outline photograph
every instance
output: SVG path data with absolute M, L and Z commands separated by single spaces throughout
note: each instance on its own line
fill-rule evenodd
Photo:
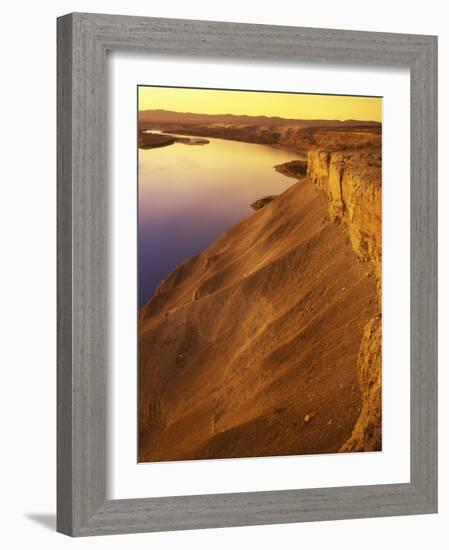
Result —
M 449 350 L 444 335 L 449 328 L 449 247 L 443 244 L 449 229 L 445 152 L 448 144 L 446 97 L 449 93 L 449 35 L 444 3 L 431 0 L 420 11 L 386 0 L 367 5 L 358 1 L 307 3 L 226 1 L 119 2 L 62 0 L 53 3 L 9 2 L 2 7 L 2 169 L 2 371 L 2 537 L 5 550 L 120 550 L 127 545 L 134 550 L 288 550 L 292 541 L 313 549 L 378 550 L 398 542 L 408 550 L 439 550 L 446 544 L 449 519 L 449 482 L 443 466 L 448 461 L 449 379 Z M 25 145 L 24 130 L 34 139 Z
M 138 85 L 138 462 L 305 455 L 381 450 L 381 352 L 382 98 L 378 97 L 144 86 Z

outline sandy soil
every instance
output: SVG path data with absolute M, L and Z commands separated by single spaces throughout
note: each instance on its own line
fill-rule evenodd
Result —
M 139 325 L 139 461 L 156 461 L 337 452 L 350 435 L 360 413 L 361 399 L 356 367 L 364 327 L 376 311 L 376 284 L 366 264 L 357 262 L 346 229 L 329 219 L 327 198 L 304 178 L 262 208 L 231 228 L 201 254 L 184 262 L 160 284 L 154 298 L 141 310 Z

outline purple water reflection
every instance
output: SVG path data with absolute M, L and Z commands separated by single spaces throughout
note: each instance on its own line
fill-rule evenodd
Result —
M 272 169 L 274 165 L 283 163 L 299 157 L 294 152 L 263 145 L 209 138 L 211 143 L 200 146 L 177 144 L 155 149 L 139 150 L 139 224 L 138 228 L 139 284 L 139 307 L 143 306 L 152 296 L 157 285 L 164 278 L 184 260 L 201 252 L 229 227 L 253 212 L 249 204 L 267 195 L 279 194 L 295 182 Z

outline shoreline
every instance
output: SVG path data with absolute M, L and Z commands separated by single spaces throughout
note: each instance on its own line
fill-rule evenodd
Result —
M 284 192 L 297 183 L 306 176 L 306 174 L 302 175 L 295 174 L 293 171 L 289 171 L 287 167 L 293 163 L 304 162 L 300 159 L 298 160 L 294 160 L 272 166 L 273 169 L 286 177 L 290 177 L 296 180 L 287 188 L 279 194 L 271 195 L 266 195 L 255 200 L 247 206 L 252 210 L 257 211 L 261 209 L 278 197 Z M 138 306 L 138 312 L 140 316 L 142 309 L 156 296 L 157 287 L 167 278 L 183 263 L 193 259 L 195 255 L 191 256 L 188 256 L 181 260 L 177 266 L 159 281 L 152 294 L 143 304 Z M 249 211 L 246 216 L 235 222 L 223 231 L 222 235 L 235 224 L 239 223 L 250 217 L 254 212 Z M 151 148 L 158 148 L 157 145 Z M 221 235 L 217 237 L 217 239 L 221 237 Z M 286 167 L 284 171 L 283 167 Z
M 168 141 L 165 143 L 157 144 L 153 144 L 145 146 L 138 145 L 138 148 L 145 150 L 171 145 L 175 143 L 183 143 L 191 145 L 208 144 L 212 138 L 212 140 L 234 141 L 238 143 L 245 143 L 253 145 L 259 145 L 276 149 L 290 152 L 296 156 L 298 160 L 305 161 L 307 160 L 307 150 L 294 148 L 295 147 L 278 143 L 260 143 L 262 142 L 246 139 L 237 139 L 233 137 L 205 135 L 198 133 L 171 132 L 162 130 L 146 128 L 147 129 L 140 130 L 139 135 L 144 134 L 154 136 L 163 136 L 169 138 L 173 138 L 173 141 Z M 205 141 L 201 143 L 194 143 L 194 139 L 185 138 L 182 136 L 193 136 Z
M 353 126 L 341 125 L 327 125 L 325 120 L 323 124 L 310 127 L 302 127 L 283 125 L 269 127 L 262 125 L 199 124 L 171 123 L 153 123 L 139 122 L 139 132 L 151 131 L 184 136 L 200 136 L 204 138 L 213 138 L 255 144 L 265 145 L 290 151 L 304 160 L 311 149 L 343 149 L 356 147 L 381 146 L 382 128 L 381 124 L 373 126 L 368 123 L 361 123 Z
M 209 140 L 205 138 L 196 136 L 193 138 L 181 137 L 167 133 L 154 133 L 147 131 L 140 131 L 138 139 L 138 148 L 144 150 L 163 147 L 171 145 L 175 143 L 181 143 L 187 145 L 205 145 L 209 143 Z

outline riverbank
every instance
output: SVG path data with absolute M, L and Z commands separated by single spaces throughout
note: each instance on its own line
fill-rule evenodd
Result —
M 295 159 L 297 155 L 284 148 L 213 138 L 205 146 L 185 146 L 181 144 L 148 149 L 139 149 L 139 257 L 139 308 L 151 298 L 159 282 L 188 257 L 198 254 L 208 246 L 227 229 L 251 213 L 250 205 L 262 197 L 280 194 L 295 182 L 272 168 Z
M 190 138 L 175 136 L 169 134 L 159 133 L 153 133 L 146 130 L 139 132 L 138 145 L 139 149 L 148 149 L 162 147 L 174 144 L 175 143 L 182 143 L 188 145 L 205 145 L 209 143 L 209 140 L 202 138 Z
M 381 449 L 381 167 L 380 144 L 366 135 L 362 138 L 358 127 L 346 146 L 341 145 L 342 134 L 334 129 L 335 143 L 329 143 L 330 132 L 325 132 L 327 147 L 318 148 L 319 130 L 309 132 L 308 161 L 292 160 L 274 166 L 275 171 L 298 181 L 278 195 L 264 195 L 250 206 L 257 211 L 229 228 L 207 248 L 182 263 L 160 283 L 154 296 L 140 311 L 139 338 L 139 461 L 150 461 L 324 453 Z
M 161 131 L 165 133 L 209 137 L 276 146 L 283 146 L 306 156 L 311 149 L 341 149 L 357 147 L 381 146 L 382 128 L 380 124 L 359 122 L 351 125 L 341 124 L 305 126 L 307 127 L 286 125 L 270 126 L 257 124 L 245 125 L 236 125 L 215 123 L 211 124 L 179 123 L 171 122 L 150 124 L 141 122 L 139 127 L 142 132 L 149 129 Z

